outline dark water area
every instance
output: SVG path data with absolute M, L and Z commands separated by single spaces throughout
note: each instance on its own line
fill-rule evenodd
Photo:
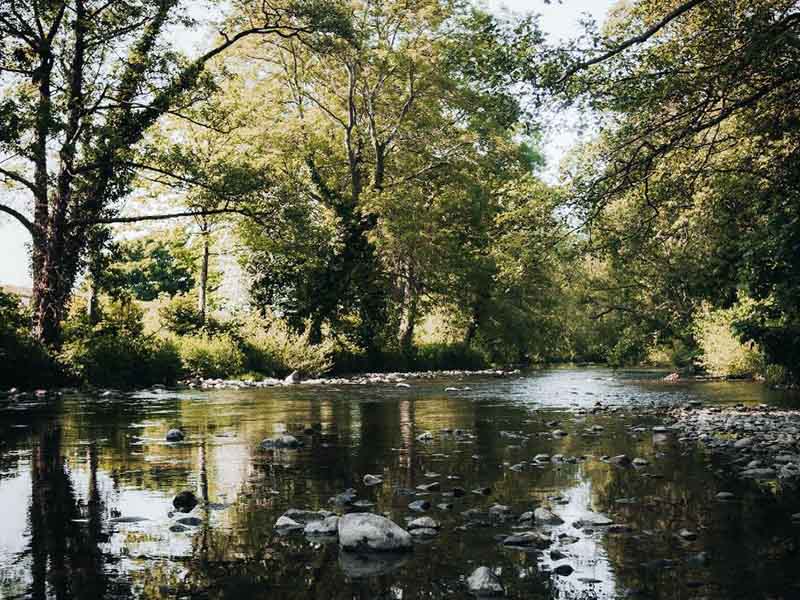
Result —
M 558 599 L 800 599 L 800 528 L 789 517 L 800 510 L 797 493 L 733 481 L 701 449 L 679 444 L 675 434 L 652 434 L 660 418 L 640 407 L 686 402 L 798 405 L 798 398 L 751 383 L 662 383 L 659 373 L 580 369 L 554 369 L 509 378 L 409 380 L 409 389 L 386 385 L 294 386 L 260 390 L 145 392 L 112 399 L 72 395 L 50 401 L 0 402 L 0 598 L 206 598 L 243 600 L 251 598 L 467 598 L 466 578 L 481 564 L 496 570 L 511 598 Z M 287 508 L 335 510 L 328 499 L 352 486 L 377 511 L 403 526 L 418 515 L 407 508 L 411 500 L 429 500 L 432 506 L 426 513 L 442 525 L 437 537 L 417 542 L 409 554 L 370 562 L 340 551 L 337 544 L 306 539 L 301 532 L 279 536 L 273 524 Z M 538 552 L 503 547 L 499 541 L 515 531 L 518 514 L 547 506 L 565 523 L 535 528 L 553 537 L 552 547 Z M 286 430 L 304 441 L 302 449 L 260 450 L 261 439 Z M 190 514 L 173 513 L 172 499 L 181 490 L 192 490 L 201 502 Z M 622 468 L 599 458 L 623 454 L 648 460 L 644 468 Z M 410 497 L 396 492 L 439 481 L 442 490 Z M 575 522 L 603 516 L 618 527 L 576 527 Z M 513 515 L 501 520 L 483 514 L 494 504 L 507 505 Z M 187 433 L 182 443 L 165 443 L 165 433 L 175 426 Z M 383 484 L 366 488 L 361 479 L 368 473 L 383 476 Z M 564 461 L 534 462 L 536 454 L 563 455 Z M 715 497 L 719 491 L 733 492 L 737 499 L 723 503 Z M 565 577 L 551 573 L 560 564 L 575 570 Z M 599 402 L 613 409 L 594 414 L 591 409 Z M 447 493 L 457 486 L 467 491 L 458 498 Z M 430 442 L 416 439 L 427 430 L 433 434 Z M 491 488 L 488 495 L 472 493 L 477 488 Z M 463 429 L 462 437 L 440 432 Z M 461 514 L 478 508 L 479 516 Z M 569 434 L 553 437 L 554 428 Z

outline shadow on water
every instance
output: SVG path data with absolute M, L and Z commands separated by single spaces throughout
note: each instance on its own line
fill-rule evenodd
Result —
M 797 399 L 747 383 L 662 384 L 652 372 L 615 373 L 602 369 L 553 369 L 511 379 L 412 381 L 409 390 L 390 386 L 301 386 L 268 390 L 197 392 L 149 392 L 118 399 L 71 396 L 50 404 L 0 406 L 0 598 L 423 598 L 465 597 L 467 576 L 480 564 L 495 568 L 511 597 L 548 599 L 639 598 L 668 599 L 799 598 L 798 529 L 788 525 L 790 514 L 800 511 L 797 496 L 730 482 L 702 451 L 682 446 L 671 436 L 651 434 L 654 419 L 629 408 L 698 399 L 708 403 L 792 403 Z M 428 499 L 433 506 L 427 513 L 443 525 L 434 540 L 416 543 L 412 554 L 367 560 L 340 552 L 336 543 L 306 540 L 301 534 L 279 535 L 272 525 L 287 508 L 332 509 L 328 499 L 349 487 L 401 525 L 416 515 L 407 508 L 410 500 Z M 538 528 L 557 541 L 543 553 L 504 548 L 499 541 L 514 531 L 517 514 L 548 505 L 565 523 Z M 300 450 L 260 451 L 258 442 L 278 431 L 289 431 L 306 441 Z M 189 514 L 174 512 L 171 499 L 181 490 L 193 490 L 201 502 Z M 622 454 L 648 460 L 646 468 L 618 467 L 600 458 Z M 165 431 L 179 425 L 187 438 L 177 445 L 164 442 Z M 439 481 L 441 490 L 412 497 L 401 492 Z M 493 504 L 507 505 L 514 517 L 496 518 L 486 513 Z M 575 525 L 600 516 L 609 516 L 615 527 Z M 361 482 L 365 473 L 382 475 L 384 484 L 367 488 Z M 715 498 L 720 490 L 735 492 L 736 501 L 722 503 Z M 537 454 L 564 455 L 564 461 L 533 461 Z M 590 410 L 598 401 L 617 410 L 594 413 Z M 565 564 L 574 570 L 564 577 L 550 572 Z M 433 433 L 432 441 L 417 441 L 425 430 Z M 473 494 L 472 489 L 490 487 L 490 495 Z M 444 429 L 465 431 L 463 436 L 439 433 Z M 445 386 L 471 389 L 444 393 Z M 457 487 L 467 491 L 464 496 L 449 494 Z M 553 437 L 555 427 L 570 435 Z

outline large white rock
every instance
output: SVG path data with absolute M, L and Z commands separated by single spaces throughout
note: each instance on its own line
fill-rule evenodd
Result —
M 330 516 L 321 521 L 312 521 L 306 524 L 304 531 L 304 535 L 315 536 L 335 536 L 338 531 L 339 516 Z
M 481 597 L 502 596 L 505 592 L 504 588 L 499 579 L 492 570 L 485 566 L 480 566 L 470 576 L 467 581 L 469 591 L 473 594 Z
M 353 513 L 342 516 L 338 521 L 339 545 L 346 550 L 372 552 L 397 552 L 412 549 L 412 539 L 410 534 L 390 520 L 384 517 L 369 513 Z

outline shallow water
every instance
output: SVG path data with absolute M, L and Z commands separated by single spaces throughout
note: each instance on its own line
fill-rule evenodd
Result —
M 661 383 L 653 372 L 614 372 L 603 369 L 554 369 L 511 378 L 411 380 L 409 389 L 386 386 L 299 386 L 261 390 L 198 392 L 147 392 L 115 399 L 72 396 L 56 401 L 0 405 L 0 598 L 404 598 L 465 598 L 465 578 L 480 564 L 496 569 L 510 597 L 551 599 L 636 598 L 669 599 L 800 598 L 800 528 L 791 526 L 789 515 L 800 511 L 797 495 L 732 482 L 698 449 L 681 447 L 673 435 L 654 435 L 649 430 L 659 419 L 634 410 L 638 407 L 674 402 L 797 404 L 797 396 L 769 391 L 754 383 Z M 468 491 L 464 497 L 420 496 L 434 505 L 427 513 L 443 525 L 440 534 L 405 557 L 366 561 L 340 552 L 337 545 L 306 541 L 302 534 L 278 536 L 272 525 L 287 508 L 332 508 L 328 499 L 350 486 L 401 525 L 415 515 L 406 506 L 414 498 L 394 492 L 439 480 L 444 493 L 457 485 Z M 461 512 L 498 503 L 510 506 L 515 515 L 547 505 L 566 522 L 545 532 L 572 536 L 553 544 L 566 558 L 503 548 L 498 540 L 513 532 L 514 520 L 467 519 Z M 290 431 L 305 441 L 303 449 L 268 452 L 259 449 L 260 440 L 279 431 Z M 596 512 L 630 528 L 629 533 L 578 530 L 572 523 Z M 176 492 L 193 489 L 202 503 L 188 515 L 171 513 Z M 578 461 L 527 466 L 520 473 L 508 468 L 542 453 L 585 458 Z M 645 469 L 620 468 L 599 459 L 624 453 L 651 462 Z M 164 434 L 176 426 L 188 434 L 181 444 L 166 444 Z M 383 475 L 384 484 L 369 488 L 360 483 L 365 473 Z M 198 522 L 177 533 L 169 528 L 186 515 Z M 552 575 L 547 571 L 564 563 L 576 570 L 567 577 Z M 619 408 L 617 412 L 585 413 L 598 402 Z M 720 490 L 735 492 L 737 501 L 722 503 L 714 498 Z M 697 533 L 696 541 L 686 542 L 676 534 L 684 528 Z M 439 433 L 444 428 L 465 430 L 465 439 Z M 433 442 L 416 441 L 424 430 L 434 433 Z M 470 492 L 477 487 L 491 487 L 488 497 Z M 561 439 L 550 434 L 557 427 L 570 433 Z M 591 436 L 581 432 L 595 425 L 604 428 Z M 435 507 L 443 501 L 455 505 L 451 511 Z M 632 435 L 635 424 L 647 429 Z M 452 386 L 470 390 L 444 392 Z

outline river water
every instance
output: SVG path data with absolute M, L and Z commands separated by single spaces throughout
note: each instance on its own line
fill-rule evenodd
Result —
M 466 598 L 466 578 L 479 565 L 495 569 L 511 598 L 570 599 L 800 598 L 800 527 L 787 524 L 800 507 L 797 494 L 733 482 L 701 449 L 679 445 L 675 434 L 652 434 L 659 418 L 635 408 L 680 402 L 797 404 L 797 398 L 750 383 L 663 383 L 656 372 L 614 372 L 600 368 L 547 370 L 503 378 L 412 379 L 408 388 L 391 384 L 320 386 L 301 385 L 272 389 L 201 392 L 157 390 L 114 398 L 67 396 L 55 401 L 0 402 L 0 598 L 316 598 Z M 440 533 L 404 557 L 369 562 L 339 551 L 338 544 L 307 540 L 302 533 L 279 535 L 272 525 L 287 508 L 333 509 L 328 499 L 348 488 L 402 526 L 417 514 L 407 508 L 412 500 L 428 499 L 433 506 L 426 514 L 441 523 Z M 539 529 L 555 540 L 549 550 L 535 552 L 501 546 L 502 539 L 515 531 L 517 515 L 541 506 L 550 507 L 565 523 Z M 286 430 L 305 442 L 300 450 L 263 451 L 260 440 Z M 181 490 L 193 490 L 201 502 L 190 514 L 173 514 L 172 499 Z M 622 468 L 600 458 L 622 454 L 648 460 L 646 468 Z M 439 481 L 442 491 L 411 497 L 397 491 Z M 603 515 L 622 527 L 576 527 L 576 521 Z M 508 505 L 513 516 L 503 519 L 486 518 L 484 511 L 496 504 Z M 164 434 L 175 426 L 187 433 L 183 443 L 166 444 Z M 361 481 L 366 473 L 381 475 L 384 484 L 366 488 Z M 532 463 L 537 454 L 564 455 L 565 461 Z M 575 570 L 565 577 L 550 572 L 565 563 Z M 735 493 L 734 501 L 717 501 L 720 490 Z M 185 527 L 174 527 L 178 518 L 195 517 Z M 429 442 L 416 440 L 426 430 L 434 434 Z M 454 486 L 467 490 L 464 496 L 451 497 Z M 694 533 L 697 539 L 681 538 L 683 528 Z M 592 411 L 599 402 L 611 410 Z M 461 429 L 463 436 L 440 432 Z M 489 487 L 489 495 L 471 492 Z M 569 434 L 553 437 L 554 428 Z

